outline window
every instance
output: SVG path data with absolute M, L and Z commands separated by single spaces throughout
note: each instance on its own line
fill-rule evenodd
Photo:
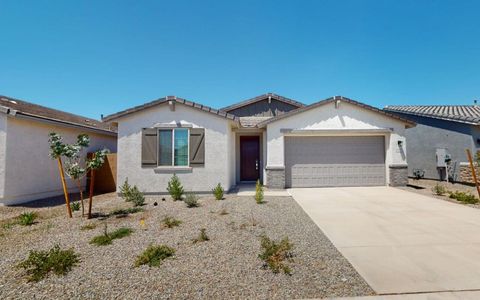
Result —
M 182 128 L 176 128 L 174 129 L 160 129 L 158 135 L 158 140 L 159 144 L 158 163 L 159 166 L 189 166 L 189 133 L 188 129 Z

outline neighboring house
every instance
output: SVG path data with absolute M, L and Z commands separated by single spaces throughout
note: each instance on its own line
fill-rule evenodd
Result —
M 445 155 L 451 158 L 449 177 L 456 181 L 470 181 L 462 177 L 462 173 L 469 173 L 468 162 L 465 149 L 470 149 L 473 156 L 480 147 L 480 106 L 474 105 L 457 105 L 453 106 L 437 105 L 414 105 L 410 106 L 386 106 L 384 110 L 417 123 L 417 126 L 406 131 L 407 143 L 407 151 L 409 154 L 409 176 L 414 176 L 415 169 L 424 172 L 424 177 L 429 179 L 446 180 Z
M 104 124 L 99 121 L 37 105 L 16 99 L 0 96 L 0 205 L 11 205 L 58 195 L 63 193 L 57 162 L 49 158 L 49 132 L 57 132 L 64 138 L 65 142 L 74 143 L 78 134 L 85 133 L 91 137 L 91 144 L 87 151 L 94 151 L 105 147 L 116 153 L 116 128 L 111 128 L 109 124 Z M 68 180 L 69 191 L 74 192 L 78 191 L 74 183 Z
M 120 185 L 128 178 L 129 182 L 138 186 L 141 191 L 153 194 L 166 192 L 167 183 L 174 173 L 178 175 L 187 191 L 208 192 L 218 183 L 228 189 L 242 182 L 253 182 L 259 179 L 269 188 L 347 186 L 402 185 L 407 183 L 407 164 L 405 148 L 405 128 L 414 127 L 414 123 L 376 108 L 339 96 L 331 98 L 306 106 L 296 101 L 273 94 L 267 94 L 218 110 L 173 96 L 163 98 L 107 116 L 102 121 L 118 124 L 118 145 L 117 178 Z

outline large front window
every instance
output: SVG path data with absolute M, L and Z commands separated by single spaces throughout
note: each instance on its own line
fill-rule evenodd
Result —
M 189 134 L 188 129 L 182 128 L 176 128 L 174 129 L 160 129 L 158 134 L 159 140 L 159 153 L 158 166 L 189 166 Z

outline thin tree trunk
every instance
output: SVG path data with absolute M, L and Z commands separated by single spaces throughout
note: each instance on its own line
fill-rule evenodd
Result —
M 72 218 L 72 213 L 70 205 L 70 201 L 68 191 L 64 174 L 64 172 L 61 158 L 59 156 L 58 158 L 58 166 L 62 184 L 63 189 L 66 203 L 67 211 L 69 217 Z
M 94 184 L 95 178 L 95 171 L 93 168 L 91 171 L 90 183 L 89 192 L 89 199 L 88 214 L 88 218 L 89 220 L 92 216 L 91 215 L 91 211 L 93 203 Z
M 78 180 L 77 181 L 77 185 L 79 189 L 80 194 L 80 198 L 82 211 L 82 217 L 84 217 L 84 208 L 83 193 L 81 185 L 81 179 L 80 179 Z

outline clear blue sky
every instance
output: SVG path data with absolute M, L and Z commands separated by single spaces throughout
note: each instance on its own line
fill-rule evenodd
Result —
M 46 1 L 0 0 L 0 94 L 96 118 L 167 95 L 175 95 L 215 107 L 220 107 L 267 92 L 274 92 L 308 104 L 335 95 L 342 95 L 379 107 L 391 104 L 469 104 L 480 97 L 480 1 L 396 1 L 319 1 L 164 1 Z

